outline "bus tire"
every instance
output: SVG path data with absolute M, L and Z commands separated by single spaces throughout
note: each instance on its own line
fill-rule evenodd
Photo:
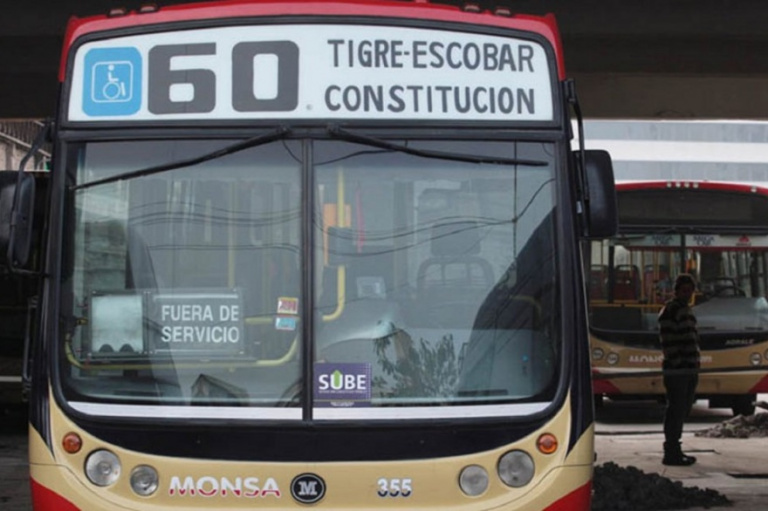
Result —
M 749 395 L 737 396 L 733 398 L 731 406 L 734 416 L 740 415 L 745 416 L 752 416 L 755 412 L 755 405 L 756 395 L 752 394 L 747 394 Z

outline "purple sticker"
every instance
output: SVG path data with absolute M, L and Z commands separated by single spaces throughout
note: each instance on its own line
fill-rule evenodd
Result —
M 369 406 L 371 397 L 371 363 L 315 363 L 314 368 L 314 397 L 316 406 L 336 407 Z

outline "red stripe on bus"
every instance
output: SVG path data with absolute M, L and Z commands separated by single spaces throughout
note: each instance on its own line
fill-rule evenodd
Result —
M 36 511 L 81 511 L 76 506 L 60 495 L 32 479 L 30 483 L 33 508 Z
M 768 393 L 768 375 L 765 375 L 748 393 Z
M 605 379 L 592 380 L 593 394 L 622 394 L 619 388 Z
M 591 481 L 586 484 L 578 488 L 561 499 L 549 506 L 543 511 L 576 511 L 580 510 L 587 511 L 591 508 Z

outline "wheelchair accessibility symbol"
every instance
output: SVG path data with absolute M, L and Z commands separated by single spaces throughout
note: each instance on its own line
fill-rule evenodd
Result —
M 119 102 L 130 101 L 133 91 L 132 74 L 133 68 L 131 62 L 110 62 L 98 64 L 93 68 L 93 79 L 95 86 L 92 90 L 92 100 L 95 102 Z
M 124 116 L 137 113 L 141 105 L 141 56 L 135 48 L 102 48 L 90 50 L 85 57 L 85 73 L 83 101 L 83 111 L 90 116 Z

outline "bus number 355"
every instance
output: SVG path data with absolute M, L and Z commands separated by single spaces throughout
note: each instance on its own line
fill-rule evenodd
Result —
M 411 487 L 412 480 L 409 478 L 393 478 L 391 479 L 383 478 L 378 479 L 378 485 L 379 489 L 377 493 L 381 497 L 407 497 L 411 495 L 412 491 L 412 485 Z

